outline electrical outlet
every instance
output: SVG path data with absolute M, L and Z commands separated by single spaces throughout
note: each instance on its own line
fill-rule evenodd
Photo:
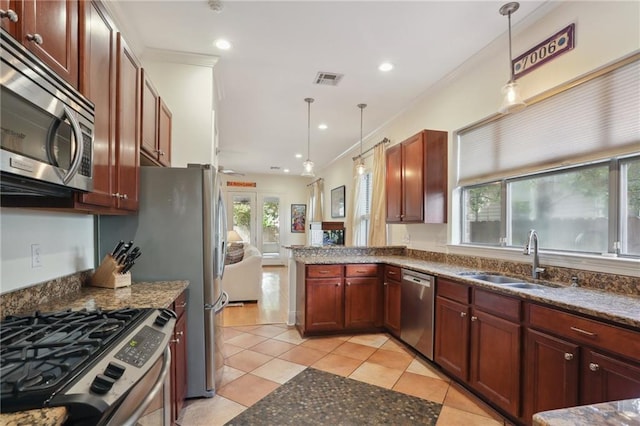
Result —
M 35 268 L 42 267 L 41 247 L 40 244 L 32 244 L 31 247 L 31 252 L 32 268 Z

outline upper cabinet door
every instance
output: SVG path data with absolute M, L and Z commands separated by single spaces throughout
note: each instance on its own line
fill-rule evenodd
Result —
M 164 102 L 162 98 L 160 98 L 159 118 L 158 133 L 159 131 L 158 140 L 158 160 L 162 166 L 169 167 L 171 166 L 171 142 L 172 120 L 172 113 Z
M 401 222 L 401 218 L 402 210 L 401 206 L 402 200 L 402 149 L 401 145 L 397 145 L 390 148 L 386 151 L 386 223 Z
M 423 207 L 424 201 L 424 152 L 423 133 L 419 133 L 408 140 L 402 143 L 403 172 L 403 184 L 402 193 L 403 197 L 402 222 L 422 222 L 424 218 L 424 211 Z
M 159 96 L 157 91 L 148 77 L 144 69 L 142 71 L 142 115 L 142 132 L 141 151 L 146 154 L 151 158 L 156 158 L 158 153 L 158 120 Z
M 22 21 L 21 29 L 18 30 L 18 37 L 25 46 L 55 71 L 58 75 L 77 88 L 78 84 L 78 66 L 79 60 L 78 37 L 78 0 L 23 0 L 23 11 L 20 17 Z

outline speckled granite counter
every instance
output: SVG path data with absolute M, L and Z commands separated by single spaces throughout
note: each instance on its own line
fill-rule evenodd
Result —
M 640 398 L 634 399 L 612 402 L 581 406 L 564 409 L 552 410 L 534 414 L 533 421 L 533 426 L 562 426 L 589 425 L 617 425 L 621 426 L 636 425 L 640 425 Z
M 507 287 L 466 277 L 458 274 L 478 271 L 467 267 L 445 263 L 421 260 L 405 256 L 374 256 L 360 255 L 356 256 L 304 256 L 296 257 L 295 261 L 307 264 L 373 263 L 384 263 L 414 270 L 437 276 L 452 278 L 479 287 L 487 288 L 500 293 L 518 296 L 524 299 L 546 303 L 565 309 L 633 327 L 640 328 L 640 298 L 636 297 L 579 287 L 571 287 L 566 284 L 539 282 L 550 285 L 542 289 L 528 289 Z M 522 280 L 532 281 L 529 277 Z
M 130 286 L 117 289 L 111 289 L 95 287 L 79 287 L 57 298 L 48 298 L 46 302 L 38 305 L 37 309 L 43 312 L 67 309 L 77 310 L 82 309 L 94 310 L 98 308 L 108 310 L 127 307 L 142 308 L 167 308 L 188 286 L 188 281 L 160 281 L 136 283 Z M 42 425 L 47 426 L 62 425 L 67 417 L 66 408 L 62 407 L 26 411 L 14 413 L 0 413 L 0 425 Z M 3 316 L 28 312 L 32 312 L 33 308 L 24 302 L 34 298 L 26 295 L 21 291 L 2 295 Z M 42 291 L 42 289 L 35 289 L 32 291 Z

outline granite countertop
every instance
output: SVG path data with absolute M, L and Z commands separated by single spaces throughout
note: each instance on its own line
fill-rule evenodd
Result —
M 522 281 L 546 284 L 546 288 L 538 289 L 514 288 L 470 278 L 459 274 L 464 273 L 475 272 L 475 270 L 452 264 L 421 260 L 405 256 L 369 256 L 365 255 L 345 256 L 296 256 L 294 260 L 306 264 L 380 263 L 393 265 L 447 278 L 451 278 L 465 282 L 476 287 L 489 289 L 507 295 L 517 296 L 525 299 L 549 304 L 575 312 L 607 320 L 624 325 L 640 328 L 640 297 L 602 291 L 579 287 L 572 287 L 565 283 L 551 283 L 527 278 Z
M 67 309 L 77 310 L 82 309 L 94 310 L 98 308 L 108 310 L 130 307 L 137 308 L 167 308 L 188 286 L 188 281 L 159 281 L 157 282 L 145 282 L 135 283 L 130 286 L 114 289 L 95 287 L 82 287 L 79 292 L 74 294 L 39 305 L 38 309 L 43 312 Z M 35 425 L 54 426 L 61 425 L 67 420 L 67 411 L 65 407 L 38 409 L 13 413 L 0 413 L 0 425 Z
M 533 421 L 533 426 L 570 426 L 579 424 L 602 425 L 636 425 L 640 424 L 640 398 L 634 399 L 588 405 L 547 411 L 534 414 Z

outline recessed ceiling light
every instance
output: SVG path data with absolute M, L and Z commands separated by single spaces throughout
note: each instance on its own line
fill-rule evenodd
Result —
M 303 155 L 299 153 L 297 153 L 294 155 L 296 156 L 294 157 L 299 159 L 303 157 Z
M 318 128 L 322 130 L 324 130 L 328 128 L 328 126 L 326 124 L 322 123 L 318 125 Z
M 394 65 L 388 62 L 385 62 L 381 64 L 380 65 L 378 68 L 380 71 L 387 72 L 393 69 Z
M 289 173 L 290 171 L 290 169 L 286 168 L 284 169 L 283 170 L 284 173 Z
M 224 39 L 219 39 L 215 41 L 215 45 L 218 49 L 225 50 L 229 50 L 231 47 L 231 45 L 229 41 Z

